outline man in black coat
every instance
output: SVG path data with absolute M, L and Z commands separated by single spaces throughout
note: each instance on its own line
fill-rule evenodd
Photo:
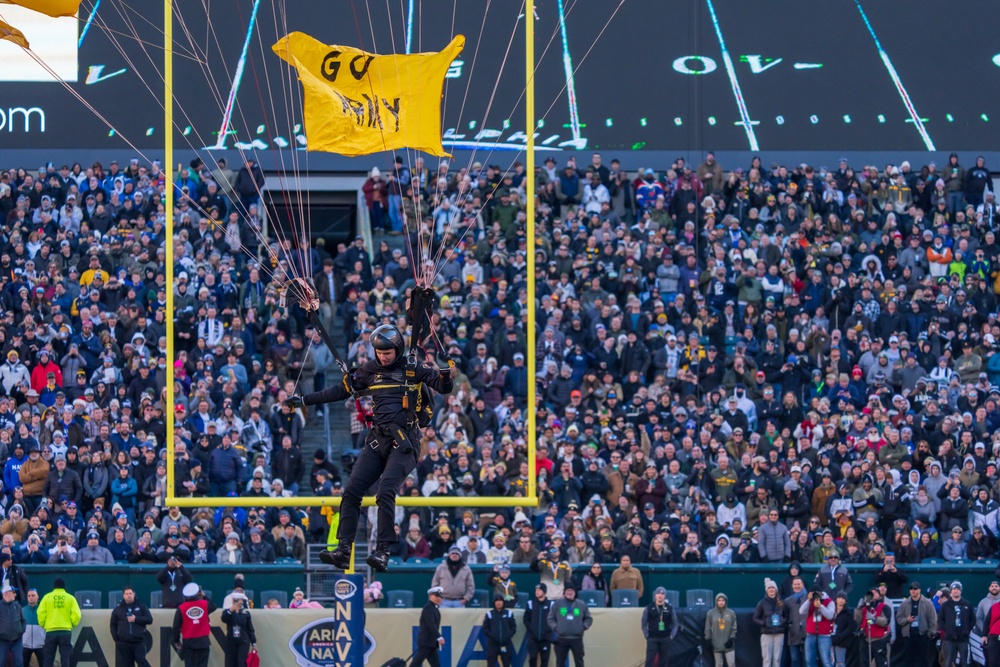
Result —
M 0 551 L 0 586 L 9 584 L 14 589 L 16 596 L 18 602 L 23 603 L 27 602 L 28 581 L 26 576 L 19 566 L 13 563 L 11 554 L 4 551 Z
M 666 598 L 666 590 L 662 587 L 658 587 L 654 593 L 654 599 L 644 610 L 641 624 L 644 635 L 647 641 L 645 666 L 652 667 L 656 664 L 658 657 L 660 667 L 668 667 L 669 662 L 668 653 L 670 644 L 674 639 L 679 630 L 679 623 L 677 615 Z
M 5 582 L 2 589 L 2 600 L 0 600 L 0 664 L 7 664 L 8 655 L 13 657 L 13 664 L 18 665 L 22 664 L 22 637 L 26 629 L 26 622 L 20 605 L 16 600 L 16 590 Z
M 486 640 L 485 644 L 487 660 L 487 667 L 496 667 L 501 664 L 505 667 L 511 667 L 513 655 L 515 651 L 513 640 L 516 629 L 516 621 L 511 610 L 504 609 L 505 600 L 503 595 L 497 594 L 494 598 L 494 605 L 492 609 L 486 612 L 482 626 L 482 632 Z
M 163 608 L 175 609 L 184 601 L 183 588 L 194 579 L 192 575 L 185 569 L 180 561 L 171 555 L 167 561 L 167 566 L 157 574 L 156 579 L 161 585 Z
M 528 653 L 528 667 L 547 667 L 552 643 L 552 631 L 547 621 L 552 602 L 547 599 L 547 586 L 543 583 L 538 583 L 535 588 L 535 599 L 528 601 L 524 612 L 523 621 L 527 631 Z
M 146 641 L 147 627 L 153 620 L 151 613 L 147 606 L 137 598 L 133 589 L 127 585 L 123 590 L 122 599 L 112 612 L 110 620 L 110 631 L 116 647 L 116 667 L 150 667 L 146 657 L 147 648 Z
M 439 608 L 442 601 L 443 588 L 438 585 L 428 590 L 429 601 L 424 607 L 421 613 L 417 638 L 417 644 L 410 667 L 420 667 L 426 661 L 430 667 L 440 667 L 440 662 L 438 651 L 444 645 L 445 641 L 440 632 L 441 615 Z

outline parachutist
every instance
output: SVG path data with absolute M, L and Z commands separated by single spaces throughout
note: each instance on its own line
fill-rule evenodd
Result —
M 404 336 L 394 325 L 382 325 L 374 330 L 370 339 L 377 358 L 344 376 L 344 383 L 304 396 L 293 396 L 285 402 L 292 407 L 315 405 L 341 401 L 353 395 L 368 394 L 373 398 L 373 422 L 360 455 L 351 473 L 343 494 L 337 549 L 320 554 L 322 561 L 344 570 L 350 566 L 352 548 L 357 530 L 362 498 L 367 490 L 377 482 L 376 500 L 378 511 L 376 548 L 366 561 L 371 568 L 380 572 L 387 572 L 390 545 L 398 540 L 395 531 L 395 506 L 396 496 L 405 477 L 415 468 L 419 452 L 420 426 L 429 420 L 430 408 L 425 386 L 444 394 L 452 391 L 452 363 L 443 369 L 426 364 L 417 364 L 415 357 L 404 357 Z

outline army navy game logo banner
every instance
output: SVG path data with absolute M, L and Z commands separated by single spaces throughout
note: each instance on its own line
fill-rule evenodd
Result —
M 337 667 L 380 667 L 392 658 L 407 658 L 412 652 L 419 623 L 420 609 L 363 610 L 360 581 L 346 577 L 337 589 L 345 598 L 331 608 L 300 610 L 252 610 L 262 666 Z M 644 663 L 645 643 L 640 629 L 641 609 L 594 609 L 594 625 L 585 635 L 586 661 L 591 664 L 639 667 Z M 446 642 L 439 655 L 441 667 L 483 667 L 486 657 L 481 627 L 485 609 L 443 609 L 441 633 Z M 79 667 L 112 667 L 116 648 L 109 632 L 110 610 L 87 610 L 73 635 L 73 663 Z M 703 641 L 705 611 L 681 611 L 681 630 L 670 650 L 670 663 L 687 667 L 713 667 L 714 657 Z M 184 663 L 171 645 L 173 610 L 153 610 L 152 648 L 147 657 L 151 664 L 167 667 L 179 667 Z M 759 636 L 750 610 L 738 608 L 737 667 L 759 667 L 761 663 Z M 211 616 L 213 643 L 208 667 L 224 667 L 228 642 L 218 611 Z M 514 639 L 513 667 L 524 667 L 527 662 L 527 645 L 520 611 L 515 611 L 519 630 Z M 891 655 L 892 667 L 906 667 L 904 653 L 896 644 Z M 861 654 L 855 649 L 848 654 L 848 667 L 862 667 Z M 982 664 L 981 652 L 973 651 L 973 662 Z M 970 644 L 978 647 L 978 634 Z
M 314 621 L 304 626 L 289 639 L 288 646 L 300 667 L 339 667 L 360 666 L 365 663 L 366 653 L 374 648 L 374 641 L 366 641 L 364 599 L 363 590 L 365 578 L 361 575 L 344 575 L 333 583 L 335 600 L 328 616 Z

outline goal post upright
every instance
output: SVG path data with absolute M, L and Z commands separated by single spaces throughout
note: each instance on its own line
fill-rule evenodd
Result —
M 527 375 L 526 437 L 528 468 L 528 495 L 519 497 L 502 496 L 454 497 L 397 497 L 397 505 L 404 507 L 431 507 L 454 508 L 458 507 L 495 508 L 538 507 L 536 469 L 536 386 L 534 380 L 537 362 L 535 352 L 536 331 L 534 324 L 535 294 L 535 188 L 534 173 L 535 165 L 534 22 L 534 7 L 525 0 L 524 11 L 525 20 L 526 150 L 526 240 L 527 247 L 526 268 L 528 318 L 526 324 L 527 349 L 525 356 Z M 339 507 L 342 499 L 338 496 L 310 497 L 180 497 L 175 495 L 174 468 L 175 408 L 174 338 L 173 201 L 173 0 L 164 0 L 164 121 L 165 125 L 164 170 L 166 183 L 165 202 L 165 251 L 168 319 L 167 326 L 166 413 L 167 486 L 165 504 L 184 508 L 211 507 L 308 507 L 326 506 Z M 363 507 L 375 506 L 375 498 L 367 495 L 362 502 Z

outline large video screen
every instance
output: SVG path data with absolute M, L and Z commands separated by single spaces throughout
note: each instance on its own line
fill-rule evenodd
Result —
M 998 150 L 1000 114 L 1000 44 L 986 36 L 999 33 L 1000 16 L 973 4 L 935 1 L 819 3 L 784 0 L 748 3 L 731 0 L 674 0 L 652 3 L 635 0 L 544 0 L 536 3 L 536 111 L 540 121 L 536 139 L 542 149 L 687 150 Z M 524 32 L 519 3 L 435 0 L 367 3 L 356 0 L 175 0 L 177 20 L 174 27 L 176 131 L 180 147 L 251 147 L 259 151 L 303 146 L 308 139 L 301 124 L 301 91 L 293 72 L 269 48 L 279 36 L 298 29 L 328 43 L 357 46 L 380 53 L 441 50 L 456 32 L 466 35 L 466 49 L 452 66 L 442 103 L 442 126 L 446 144 L 456 148 L 517 149 L 524 145 Z M 0 17 L 23 28 L 48 69 L 40 66 L 10 43 L 0 45 L 0 148 L 88 147 L 156 149 L 163 146 L 163 5 L 129 0 L 85 1 L 78 19 L 61 19 L 50 24 L 13 16 L 14 9 L 0 5 Z

